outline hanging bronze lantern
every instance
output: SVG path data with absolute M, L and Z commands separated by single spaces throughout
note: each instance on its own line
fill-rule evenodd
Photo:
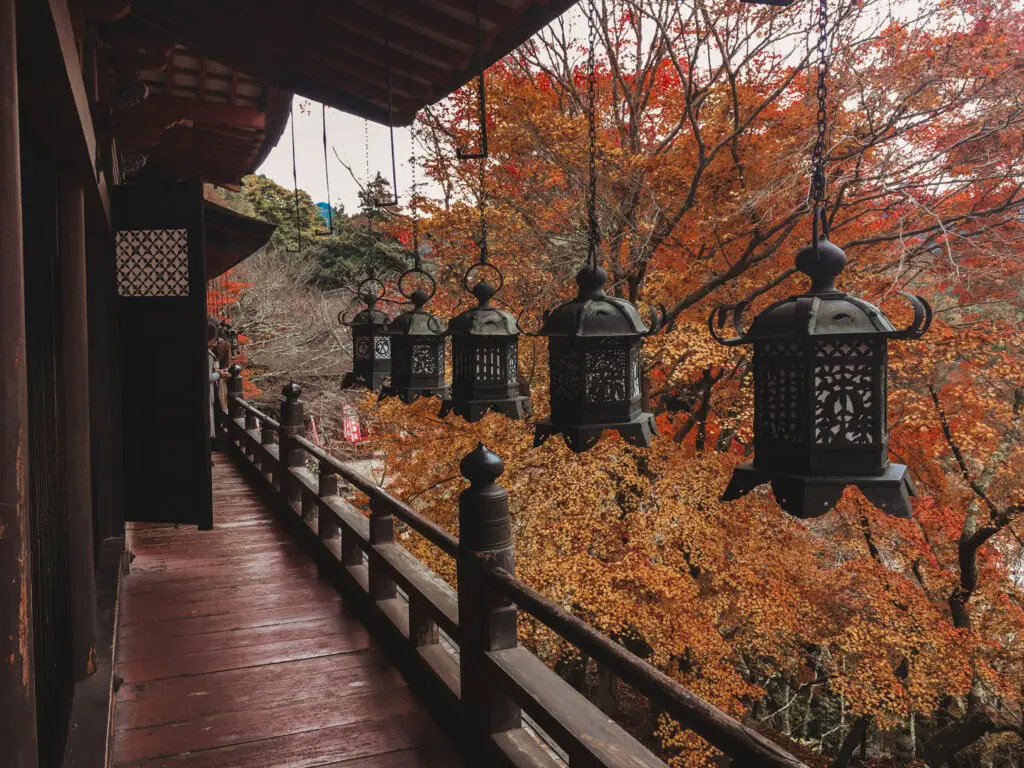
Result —
M 451 398 L 443 403 L 441 415 L 453 412 L 472 422 L 478 420 L 490 409 L 515 419 L 522 419 L 530 410 L 529 398 L 520 394 L 518 370 L 518 349 L 519 327 L 515 317 L 508 312 L 491 305 L 491 300 L 501 288 L 502 278 L 496 267 L 487 263 L 485 253 L 482 262 L 468 270 L 463 283 L 469 289 L 468 280 L 471 272 L 482 266 L 489 266 L 498 276 L 498 286 L 481 279 L 470 291 L 479 304 L 466 310 L 450 321 L 446 333 L 452 340 L 452 358 L 453 368 Z
M 383 298 L 386 288 L 379 279 L 371 277 L 361 281 L 357 294 L 366 307 L 355 315 L 351 322 L 346 322 L 340 312 L 338 318 L 340 323 L 351 327 L 353 350 L 353 369 L 343 377 L 342 388 L 362 387 L 377 391 L 391 374 L 391 340 L 387 328 L 389 319 L 386 313 L 376 307 L 377 303 Z M 370 289 L 375 283 L 377 291 Z
M 643 338 L 651 332 L 634 305 L 624 299 L 606 296 L 603 287 L 608 276 L 604 269 L 591 262 L 575 276 L 579 291 L 575 299 L 560 306 L 548 314 L 538 335 L 549 337 L 550 418 L 537 422 L 535 429 L 535 445 L 540 445 L 552 434 L 561 434 L 573 452 L 583 452 L 596 444 L 605 430 L 614 429 L 634 446 L 649 447 L 652 432 L 656 434 L 654 416 L 641 410 L 640 353 Z
M 436 288 L 433 278 L 421 269 L 417 252 L 416 266 L 402 275 L 399 281 L 399 290 L 412 304 L 414 308 L 394 317 L 388 328 L 391 341 L 391 384 L 381 390 L 381 397 L 398 396 L 407 404 L 422 396 L 435 396 L 446 398 L 448 391 L 445 368 L 445 325 L 424 306 L 433 296 Z M 409 276 L 416 273 L 424 275 L 430 281 L 430 291 L 418 287 L 407 294 L 403 287 L 403 281 Z
M 754 460 L 737 467 L 722 500 L 737 499 L 759 485 L 770 482 L 776 499 L 786 512 L 800 518 L 815 518 L 835 506 L 847 486 L 856 485 L 873 504 L 891 516 L 910 518 L 914 488 L 906 466 L 890 463 L 887 450 L 887 340 L 921 338 L 931 322 L 931 308 L 922 298 L 906 294 L 916 313 L 910 327 L 898 331 L 876 306 L 837 290 L 833 282 L 846 263 L 845 253 L 822 236 L 817 247 L 809 245 L 796 254 L 796 268 L 812 279 L 811 291 L 779 301 L 759 314 L 745 334 L 741 328 L 742 304 L 734 309 L 733 321 L 739 335 L 728 340 L 717 336 L 714 319 L 721 328 L 727 311 L 720 307 L 708 321 L 713 336 L 723 345 L 753 344 L 754 385 Z

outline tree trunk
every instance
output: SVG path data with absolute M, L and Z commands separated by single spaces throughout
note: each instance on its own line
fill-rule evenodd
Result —
M 849 768 L 855 752 L 862 743 L 863 739 L 866 735 L 870 719 L 866 716 L 860 716 L 846 735 L 836 756 L 828 768 Z

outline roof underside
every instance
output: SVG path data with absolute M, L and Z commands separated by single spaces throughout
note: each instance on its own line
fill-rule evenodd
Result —
M 178 45 L 172 45 L 159 65 L 138 70 L 138 77 L 147 89 L 146 98 L 118 115 L 118 141 L 121 149 L 141 151 L 148 157 L 148 165 L 169 178 L 184 178 L 198 171 L 207 181 L 223 184 L 233 184 L 260 164 L 271 147 L 276 144 L 286 123 L 291 95 Z
M 477 69 L 476 7 L 480 4 L 485 65 L 496 62 L 576 2 L 572 0 L 324 0 L 317 2 L 296 2 L 292 0 L 135 0 L 129 18 L 158 34 L 247 75 L 355 115 L 383 123 L 388 121 L 387 65 L 390 51 L 394 115 L 396 125 L 410 124 L 419 108 L 440 100 L 475 76 Z

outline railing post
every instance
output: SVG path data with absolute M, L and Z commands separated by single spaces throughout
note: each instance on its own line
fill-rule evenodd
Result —
M 461 493 L 459 501 L 460 541 L 457 562 L 461 699 L 466 724 L 471 736 L 486 747 L 491 735 L 518 728 L 521 724 L 520 709 L 494 682 L 488 668 L 487 652 L 517 647 L 517 608 L 491 587 L 485 572 L 496 566 L 514 574 L 514 555 L 507 491 L 495 482 L 505 469 L 502 460 L 481 443 L 461 463 L 460 470 L 471 486 Z
M 338 476 L 332 472 L 321 463 L 318 478 L 318 495 L 322 500 L 338 495 Z M 317 530 L 320 540 L 325 543 L 336 540 L 339 536 L 340 530 L 338 525 L 329 515 L 317 514 Z
M 243 417 L 245 412 L 242 406 L 233 399 L 236 397 L 241 398 L 243 394 L 242 366 L 236 363 L 229 367 L 228 371 L 230 375 L 227 383 L 228 405 L 228 415 L 233 421 Z
M 262 426 L 260 437 L 261 446 L 266 447 L 274 445 L 275 439 L 275 428 L 265 423 Z M 272 459 L 264 457 L 259 463 L 260 470 L 267 481 L 273 485 L 274 479 L 274 468 Z
M 280 458 L 281 480 L 279 490 L 286 495 L 288 506 L 294 509 L 301 503 L 302 494 L 300 485 L 291 478 L 290 469 L 305 466 L 305 451 L 293 443 L 290 437 L 305 434 L 303 403 L 299 399 L 303 390 L 297 383 L 291 382 L 282 389 L 284 399 L 281 405 L 280 444 Z
M 369 576 L 368 574 L 370 597 L 375 600 L 385 600 L 395 598 L 397 594 L 397 588 L 387 569 L 374 554 L 373 545 L 386 544 L 394 541 L 394 519 L 392 513 L 372 498 L 370 502 L 369 539 L 371 546 L 368 559 Z

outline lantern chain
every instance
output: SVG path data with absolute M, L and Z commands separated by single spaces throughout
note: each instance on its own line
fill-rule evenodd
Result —
M 825 170 L 828 124 L 827 116 L 829 63 L 828 16 L 827 0 L 819 0 L 817 25 L 818 31 L 817 52 L 818 56 L 817 69 L 817 115 L 816 138 L 812 153 L 812 172 L 809 196 L 809 202 L 813 212 L 813 242 L 816 248 L 820 226 L 821 235 L 828 236 L 828 224 L 825 209 L 826 175 Z
M 595 82 L 596 78 L 595 67 L 596 32 L 597 22 L 595 18 L 596 8 L 592 2 L 588 8 L 587 18 L 588 22 L 587 85 L 588 161 L 589 182 L 587 204 L 588 234 L 588 260 L 595 269 L 598 265 L 598 251 L 600 240 L 600 233 L 597 215 L 597 143 Z
M 421 269 L 421 259 L 419 241 L 419 220 L 416 208 L 417 196 L 417 165 L 416 136 L 415 131 L 416 123 L 415 118 L 410 126 L 409 132 L 410 138 L 410 168 L 411 180 L 410 201 L 409 201 L 412 220 L 412 233 L 415 269 Z M 408 69 L 409 83 L 409 90 L 412 94 L 414 65 L 414 54 L 410 48 Z

